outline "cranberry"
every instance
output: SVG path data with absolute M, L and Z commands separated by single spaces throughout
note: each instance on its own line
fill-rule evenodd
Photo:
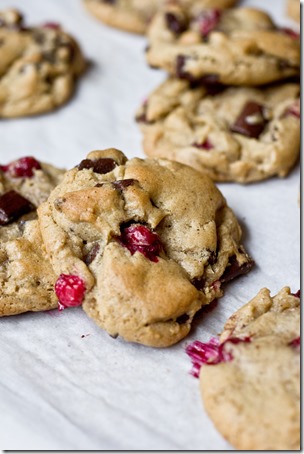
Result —
M 0 170 L 7 173 L 14 178 L 20 178 L 24 177 L 31 178 L 34 174 L 34 170 L 37 169 L 37 170 L 41 169 L 41 165 L 35 158 L 28 156 L 29 157 L 24 157 L 14 161 L 9 164 L 5 166 L 0 166 Z
M 125 227 L 122 231 L 121 236 L 117 238 L 120 244 L 127 248 L 131 253 L 132 255 L 137 251 L 143 254 L 147 258 L 153 262 L 158 262 L 158 256 L 162 249 L 162 244 L 158 235 L 150 230 L 149 228 L 143 225 L 137 224 L 132 224 L 131 226 Z
M 208 36 L 210 32 L 214 30 L 218 23 L 221 17 L 221 11 L 217 9 L 211 9 L 204 11 L 199 15 L 198 20 L 200 32 L 201 34 L 204 38 Z
M 228 362 L 233 360 L 233 355 L 229 352 L 225 351 L 225 345 L 230 342 L 230 343 L 237 344 L 243 342 L 251 342 L 251 340 L 248 336 L 242 339 L 240 338 L 228 338 L 227 340 L 220 344 L 218 338 L 211 338 L 208 343 L 203 343 L 199 341 L 196 341 L 186 347 L 186 352 L 192 360 L 193 367 L 191 373 L 195 377 L 199 376 L 200 369 L 203 364 L 214 365 L 223 362 Z
M 289 344 L 291 346 L 295 348 L 296 349 L 300 348 L 300 336 L 298 336 L 298 337 L 292 340 Z
M 297 101 L 289 107 L 286 111 L 284 116 L 288 116 L 290 115 L 295 117 L 299 119 L 300 119 L 300 103 L 301 102 Z
M 286 27 L 283 27 L 278 30 L 285 34 L 289 36 L 291 38 L 295 40 L 299 40 L 300 36 L 300 34 L 290 28 Z
M 296 293 L 291 293 L 291 295 L 293 295 L 295 297 L 300 298 L 301 294 L 300 288 Z
M 47 22 L 43 24 L 42 27 L 43 28 L 51 29 L 55 30 L 59 30 L 61 28 L 59 23 L 55 22 Z
M 61 274 L 58 279 L 55 285 L 55 292 L 59 300 L 58 305 L 58 309 L 62 310 L 67 307 L 71 307 L 78 306 L 82 304 L 86 288 L 84 283 L 82 279 L 78 276 L 74 275 Z
M 193 146 L 200 149 L 206 150 L 210 150 L 214 148 L 213 144 L 212 144 L 208 138 L 202 143 L 198 143 L 196 142 L 191 145 Z

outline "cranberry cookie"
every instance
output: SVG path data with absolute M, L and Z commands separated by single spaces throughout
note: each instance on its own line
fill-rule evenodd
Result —
M 140 34 L 145 34 L 147 30 L 147 27 L 155 14 L 165 5 L 167 0 L 84 0 L 84 3 L 88 10 L 92 14 L 103 22 L 111 26 L 127 31 Z M 179 0 L 178 3 L 190 10 L 199 7 L 204 8 L 208 8 L 212 6 L 218 8 L 225 8 L 233 6 L 237 0 Z
M 184 165 L 166 160 L 144 160 L 137 158 L 127 160 L 123 153 L 114 149 L 92 152 L 76 167 L 65 174 L 63 182 L 56 187 L 47 201 L 39 207 L 38 214 L 44 243 L 58 279 L 55 288 L 60 304 L 60 308 L 83 304 L 84 311 L 112 336 L 121 336 L 126 340 L 158 347 L 168 346 L 177 342 L 188 334 L 194 314 L 202 307 L 222 295 L 222 284 L 250 270 L 252 261 L 240 244 L 241 232 L 238 222 L 222 195 L 209 178 Z
M 193 81 L 209 76 L 217 77 L 218 81 L 227 85 L 259 85 L 283 79 L 289 76 L 299 75 L 300 63 L 300 44 L 298 35 L 288 29 L 280 29 L 276 27 L 269 16 L 260 10 L 244 8 L 226 10 L 210 9 L 202 9 L 194 14 L 174 4 L 169 4 L 163 11 L 158 13 L 153 20 L 148 33 L 149 39 L 149 45 L 147 49 L 147 61 L 151 66 L 164 69 L 176 77 Z
M 57 299 L 53 289 L 55 278 L 51 266 L 46 257 L 38 223 L 36 209 L 39 204 L 46 200 L 52 190 L 62 179 L 63 171 L 48 164 L 41 163 L 31 157 L 25 157 L 12 162 L 6 165 L 0 165 L 0 316 L 13 315 L 24 312 L 45 310 L 56 307 Z
M 210 77 L 205 83 L 194 84 L 178 79 L 169 79 L 150 95 L 138 112 L 137 119 L 142 129 L 144 150 L 147 155 L 153 157 L 163 157 L 185 163 L 210 176 L 213 180 L 246 183 L 268 178 L 275 175 L 282 177 L 286 176 L 298 159 L 300 148 L 300 86 L 296 83 L 285 83 L 261 88 L 239 87 L 226 88 L 218 83 L 218 79 Z
M 0 14 L 0 117 L 14 117 L 38 114 L 50 111 L 65 103 L 71 96 L 74 90 L 76 78 L 85 70 L 85 62 L 78 45 L 72 37 L 64 32 L 58 24 L 49 22 L 39 27 L 28 27 L 24 25 L 22 16 L 17 10 L 4 10 Z
M 186 348 L 188 353 L 192 358 L 194 365 L 194 374 L 197 375 L 200 367 L 200 379 L 202 396 L 206 410 L 218 429 L 237 450 L 300 450 L 300 304 L 299 293 L 291 295 L 289 287 L 285 287 L 274 297 L 270 297 L 270 291 L 265 288 L 260 291 L 257 296 L 228 319 L 219 340 L 213 339 L 208 343 L 196 342 Z

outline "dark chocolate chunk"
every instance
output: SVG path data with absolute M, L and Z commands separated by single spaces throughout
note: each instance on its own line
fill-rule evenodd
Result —
M 245 104 L 241 113 L 234 124 L 230 127 L 231 131 L 251 138 L 258 138 L 263 131 L 267 123 L 267 121 L 264 116 L 264 106 L 261 105 L 253 101 L 250 101 Z
M 237 276 L 245 274 L 249 272 L 253 266 L 255 262 L 251 259 L 241 265 L 239 263 L 236 258 L 236 256 L 234 256 L 230 258 L 229 263 L 226 269 L 220 279 L 221 283 L 225 283 L 237 277 Z
M 186 323 L 189 319 L 190 318 L 188 314 L 186 314 L 186 313 L 182 315 L 177 318 L 176 321 L 177 323 L 182 324 Z
M 133 179 L 126 179 L 124 180 L 119 180 L 112 182 L 113 186 L 120 192 L 124 191 L 122 190 L 134 184 L 137 180 Z
M 192 280 L 192 284 L 196 287 L 197 290 L 202 291 L 204 290 L 205 284 L 206 283 L 204 278 L 202 277 L 198 277 L 200 278 L 196 278 Z
M 78 166 L 78 170 L 88 169 L 92 168 L 95 173 L 101 174 L 105 174 L 111 171 L 116 167 L 117 163 L 111 158 L 101 158 L 97 160 L 84 159 Z
M 88 253 L 84 256 L 83 260 L 87 266 L 88 265 L 91 264 L 96 257 L 100 249 L 100 246 L 97 242 Z
M 36 210 L 34 206 L 31 202 L 15 191 L 11 189 L 11 191 L 4 193 L 0 198 L 0 225 L 6 225 L 16 220 L 21 216 L 34 210 Z
M 187 28 L 187 24 L 184 18 L 180 17 L 179 17 L 175 14 L 168 12 L 165 16 L 166 23 L 169 30 L 178 35 L 184 32 Z
M 176 75 L 178 78 L 188 80 L 189 82 L 193 82 L 195 79 L 192 75 L 184 70 L 185 65 L 186 61 L 189 57 L 187 57 L 183 55 L 178 55 L 176 59 Z

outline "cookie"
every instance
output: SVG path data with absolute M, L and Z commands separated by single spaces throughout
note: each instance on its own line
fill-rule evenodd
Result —
M 287 0 L 287 12 L 288 16 L 295 20 L 295 21 L 300 22 L 300 4 L 299 0 Z
M 14 315 L 29 311 L 36 311 L 54 309 L 57 305 L 57 298 L 54 291 L 55 276 L 46 255 L 37 219 L 36 208 L 47 199 L 53 188 L 61 181 L 64 171 L 49 164 L 41 163 L 34 158 L 28 156 L 0 166 L 0 316 Z
M 207 344 L 197 342 L 188 347 L 188 353 L 193 357 L 197 372 L 199 367 L 198 362 L 203 363 L 200 372 L 201 392 L 206 410 L 217 428 L 222 434 L 237 450 L 300 450 L 300 304 L 299 293 L 291 295 L 289 287 L 285 287 L 275 296 L 271 298 L 269 289 L 263 288 L 254 299 L 240 309 L 228 319 L 218 343 L 215 338 Z
M 216 77 L 218 81 L 226 85 L 261 85 L 291 76 L 299 75 L 300 61 L 300 43 L 297 35 L 289 30 L 277 28 L 267 14 L 259 10 L 247 8 L 242 8 L 225 10 L 211 9 L 197 11 L 193 14 L 174 4 L 169 4 L 164 10 L 156 15 L 148 31 L 149 43 L 146 54 L 148 63 L 153 67 L 163 69 L 173 76 L 191 81 L 202 80 L 207 76 Z
M 0 240 L 0 317 L 18 314 L 31 311 L 42 311 L 57 308 L 58 300 L 54 291 L 55 276 L 50 263 L 46 255 L 43 245 L 39 227 L 37 220 L 28 220 L 23 222 L 20 234 L 13 239 L 5 241 Z
M 137 118 L 143 133 L 143 147 L 147 156 L 168 158 L 187 164 L 208 175 L 215 181 L 231 181 L 246 183 L 265 179 L 276 175 L 285 177 L 298 160 L 300 148 L 300 86 L 296 83 L 288 83 L 273 85 L 261 88 L 241 87 L 225 87 L 217 83 L 217 79 L 209 78 L 209 84 L 192 84 L 187 81 L 171 78 L 166 81 L 149 96 L 138 112 Z
M 18 11 L 10 9 L 0 12 L 0 117 L 15 117 L 39 114 L 51 111 L 68 101 L 74 91 L 76 79 L 84 71 L 86 64 L 79 47 L 75 40 L 63 31 L 59 24 L 50 22 L 38 27 L 25 27 L 22 16 Z
M 140 34 L 145 34 L 147 30 L 147 27 L 156 13 L 165 5 L 166 0 L 150 0 L 149 2 L 140 0 L 84 0 L 84 3 L 88 11 L 100 20 L 108 25 L 127 31 Z M 236 0 L 179 0 L 179 4 L 188 9 L 196 8 L 197 5 L 203 8 L 207 8 L 212 6 L 218 8 L 226 8 L 232 6 L 236 3 Z
M 127 160 L 123 153 L 114 149 L 92 152 L 77 167 L 66 173 L 63 180 L 51 194 L 48 200 L 38 208 L 38 215 L 44 242 L 57 277 L 55 289 L 60 302 L 60 308 L 82 304 L 84 311 L 112 336 L 122 336 L 125 340 L 162 348 L 174 344 L 188 334 L 194 314 L 202 307 L 222 295 L 222 284 L 249 271 L 253 263 L 241 245 L 241 230 L 236 218 L 220 192 L 209 178 L 184 165 L 166 160 L 145 160 L 137 158 Z
M 37 218 L 36 208 L 47 199 L 50 193 L 57 184 L 61 181 L 64 171 L 49 164 L 43 163 L 30 156 L 27 156 L 16 160 L 8 164 L 0 164 L 0 243 L 17 238 L 21 235 L 24 221 Z

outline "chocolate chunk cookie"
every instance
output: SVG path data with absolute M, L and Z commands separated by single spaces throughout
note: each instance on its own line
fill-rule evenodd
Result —
M 91 13 L 103 22 L 111 26 L 134 33 L 145 34 L 147 30 L 147 27 L 156 13 L 165 5 L 166 0 L 84 0 L 84 4 Z M 203 8 L 215 7 L 218 8 L 225 8 L 233 6 L 236 2 L 236 0 L 179 0 L 179 4 L 190 10 L 198 7 Z
M 205 408 L 217 428 L 237 450 L 300 450 L 300 305 L 299 292 L 293 295 L 287 286 L 274 297 L 270 297 L 270 291 L 265 288 L 261 290 L 255 298 L 230 317 L 225 326 L 219 341 L 213 339 L 207 344 L 196 342 L 188 347 L 187 351 L 193 359 L 195 375 L 201 364 L 200 375 L 201 390 Z
M 24 312 L 46 310 L 56 307 L 57 299 L 54 290 L 55 277 L 49 261 L 47 260 L 38 223 L 36 208 L 47 199 L 52 189 L 61 181 L 64 171 L 49 164 L 41 163 L 34 158 L 28 156 L 0 166 L 0 316 L 14 315 Z
M 55 288 L 61 308 L 83 304 L 84 311 L 112 336 L 121 336 L 126 340 L 158 347 L 168 346 L 177 342 L 188 334 L 194 314 L 202 307 L 222 295 L 222 284 L 250 270 L 253 263 L 241 245 L 241 231 L 237 220 L 221 194 L 210 179 L 187 166 L 167 160 L 144 160 L 137 158 L 127 160 L 123 153 L 114 149 L 92 152 L 77 167 L 66 173 L 62 182 L 54 190 L 47 201 L 39 207 L 38 213 L 43 239 L 57 277 Z
M 74 90 L 76 79 L 84 70 L 86 65 L 78 45 L 72 37 L 64 32 L 58 24 L 49 22 L 39 27 L 28 27 L 24 25 L 23 17 L 17 10 L 5 10 L 0 13 L 0 117 L 17 117 L 38 114 L 50 111 L 65 103 L 71 96 Z
M 152 157 L 163 157 L 187 164 L 208 175 L 215 181 L 233 181 L 244 183 L 265 179 L 275 175 L 282 177 L 286 176 L 298 159 L 300 148 L 300 86 L 296 83 L 284 83 L 261 88 L 239 87 L 225 87 L 218 83 L 218 79 L 210 77 L 203 83 L 193 84 L 189 82 L 172 78 L 167 80 L 150 95 L 138 112 L 137 118 L 144 136 L 143 142 L 145 153 Z
M 147 61 L 151 66 L 164 69 L 176 77 L 192 81 L 209 77 L 216 77 L 219 82 L 228 85 L 259 85 L 283 79 L 289 76 L 299 75 L 300 55 L 300 46 L 299 39 L 288 31 L 276 27 L 268 15 L 259 10 L 244 8 L 226 10 L 212 9 L 206 9 L 196 10 L 194 14 L 174 4 L 169 4 L 163 11 L 158 13 L 153 20 L 148 33 L 149 39 L 149 45 L 147 49 Z

